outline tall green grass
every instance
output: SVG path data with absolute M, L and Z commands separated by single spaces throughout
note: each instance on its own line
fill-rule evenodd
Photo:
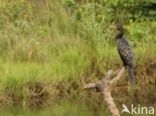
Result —
M 113 2 L 113 1 L 108 2 L 108 4 L 103 4 L 106 2 L 85 2 L 79 5 L 79 2 L 67 0 L 61 1 L 54 1 L 46 0 L 36 1 L 34 0 L 30 1 L 24 0 L 18 1 L 1 1 L 0 10 L 0 46 L 1 68 L 1 81 L 5 83 L 9 81 L 15 80 L 20 83 L 26 82 L 34 80 L 39 80 L 43 78 L 48 78 L 53 80 L 53 78 L 60 80 L 73 77 L 78 77 L 91 63 L 93 58 L 96 58 L 98 62 L 103 62 L 96 65 L 102 68 L 105 73 L 105 69 L 112 68 L 112 61 L 120 62 L 115 46 L 114 31 L 109 27 L 113 22 L 113 18 L 115 22 L 115 20 L 112 16 L 108 11 L 108 10 L 112 9 L 115 4 L 121 4 L 118 0 Z M 133 46 L 136 52 L 136 56 L 140 63 L 144 62 L 146 56 L 144 54 L 150 54 L 150 57 L 155 57 L 155 50 L 154 46 L 156 41 L 155 36 L 155 31 L 156 25 L 155 21 L 151 21 L 145 20 L 133 21 L 132 19 L 128 19 L 125 21 L 123 21 L 126 31 L 126 35 Z M 130 2 L 132 3 L 127 2 L 127 4 L 132 5 L 136 3 Z M 111 12 L 116 16 L 116 12 Z M 126 4 L 124 1 L 123 4 Z
M 136 55 L 138 66 L 147 62 L 149 58 L 154 60 L 156 56 L 156 40 L 155 36 L 156 22 L 145 19 L 146 16 L 140 18 L 136 12 L 133 16 L 127 7 L 132 6 L 140 5 L 139 1 L 130 0 L 130 1 L 122 0 L 124 1 L 118 0 L 93 1 L 69 0 L 17 0 L 1 0 L 0 3 L 0 84 L 0 89 L 4 91 L 6 87 L 19 87 L 31 82 L 55 82 L 73 80 L 77 81 L 83 79 L 85 80 L 88 73 L 85 73 L 92 67 L 95 67 L 103 73 L 110 69 L 114 69 L 119 67 L 122 65 L 116 49 L 115 34 L 113 30 L 108 26 L 115 22 L 113 21 L 119 20 L 124 24 L 126 35 L 133 47 Z M 64 107 L 58 106 L 60 110 L 64 115 Z M 74 110 L 72 114 L 77 115 L 78 111 Z M 96 70 L 91 70 L 89 73 L 96 73 Z M 85 115 L 91 115 L 87 111 Z M 92 80 L 99 77 L 95 76 Z M 148 3 L 147 0 L 144 0 L 145 3 Z M 134 15 L 136 19 L 133 21 Z M 76 109 L 80 106 L 75 106 Z

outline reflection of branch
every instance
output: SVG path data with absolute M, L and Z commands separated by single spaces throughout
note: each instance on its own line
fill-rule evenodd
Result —
M 118 109 L 114 101 L 112 96 L 111 95 L 111 86 L 114 84 L 121 78 L 125 71 L 125 68 L 123 67 L 119 70 L 118 70 L 113 73 L 113 71 L 112 70 L 108 71 L 106 76 L 101 80 L 95 83 L 90 83 L 84 86 L 85 89 L 91 89 L 96 90 L 96 91 L 101 93 L 104 99 L 107 104 L 108 108 L 112 114 L 112 116 L 120 116 L 119 110 Z

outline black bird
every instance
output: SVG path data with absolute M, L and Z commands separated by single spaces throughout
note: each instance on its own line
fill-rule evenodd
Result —
M 123 63 L 123 65 L 128 71 L 128 79 L 129 79 L 132 86 L 134 87 L 136 85 L 136 81 L 134 76 L 135 66 L 136 62 L 135 64 L 135 56 L 133 50 L 131 46 L 128 42 L 123 36 L 124 34 L 124 30 L 122 24 L 116 24 L 117 33 L 115 38 L 117 42 L 117 46 L 118 52 Z

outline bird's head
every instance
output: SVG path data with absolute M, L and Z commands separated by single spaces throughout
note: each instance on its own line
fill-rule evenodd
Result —
M 109 27 L 111 27 L 111 28 L 115 29 L 116 33 L 116 37 L 114 38 L 118 39 L 122 37 L 124 33 L 124 29 L 121 23 L 117 22 L 119 23 L 115 23 Z
M 124 34 L 124 30 L 122 24 L 121 23 L 117 23 L 116 26 L 117 31 L 117 35 L 123 36 L 122 35 Z

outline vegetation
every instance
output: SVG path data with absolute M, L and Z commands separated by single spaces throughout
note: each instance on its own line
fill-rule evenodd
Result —
M 52 107 L 53 111 L 49 108 L 45 111 L 47 116 L 53 112 L 54 115 L 61 116 L 67 115 L 76 116 L 80 111 L 82 116 L 101 115 L 105 114 L 110 115 L 103 105 L 103 107 L 98 109 L 102 104 L 99 102 L 97 97 L 91 92 L 84 93 L 82 89 L 83 84 L 89 81 L 94 81 L 103 76 L 108 69 L 115 69 L 121 67 L 121 62 L 117 52 L 114 38 L 115 34 L 113 30 L 109 27 L 116 21 L 119 21 L 123 23 L 125 28 L 127 37 L 133 46 L 137 59 L 137 67 L 138 91 L 147 86 L 151 89 L 149 90 L 144 90 L 139 93 L 141 96 L 139 103 L 148 104 L 152 104 L 156 94 L 154 94 L 156 82 L 154 71 L 156 63 L 155 56 L 156 58 L 156 40 L 155 36 L 156 24 L 155 18 L 156 10 L 154 6 L 154 0 L 144 0 L 140 1 L 132 0 L 126 1 L 128 0 L 1 0 L 0 3 L 0 84 L 1 95 L 0 102 L 9 106 L 14 105 L 18 106 L 22 105 L 22 109 L 29 109 L 30 105 L 41 106 L 38 104 L 44 104 L 41 102 L 46 102 L 44 98 L 39 96 L 41 95 L 46 96 L 48 93 L 48 100 L 46 104 L 56 104 Z M 119 99 L 119 95 L 125 94 L 123 91 L 117 95 L 118 91 L 113 93 L 119 105 L 131 97 L 129 91 L 123 100 Z M 29 99 L 35 94 L 32 93 L 37 93 L 39 97 L 37 98 L 42 100 L 38 102 Z M 22 113 L 13 109 L 9 111 L 22 115 Z M 75 101 L 79 101 L 84 102 L 84 104 L 76 105 Z M 31 115 L 34 113 L 30 111 L 24 111 L 24 113 Z M 15 113 L 6 113 L 7 116 L 17 115 Z M 138 103 L 135 97 L 132 97 L 132 102 Z M 121 83 L 127 83 L 124 78 Z M 69 111 L 72 106 L 73 110 Z M 20 104 L 16 102 L 20 100 Z M 42 111 L 39 115 L 43 115 Z M 57 104 L 64 104 L 62 106 Z

